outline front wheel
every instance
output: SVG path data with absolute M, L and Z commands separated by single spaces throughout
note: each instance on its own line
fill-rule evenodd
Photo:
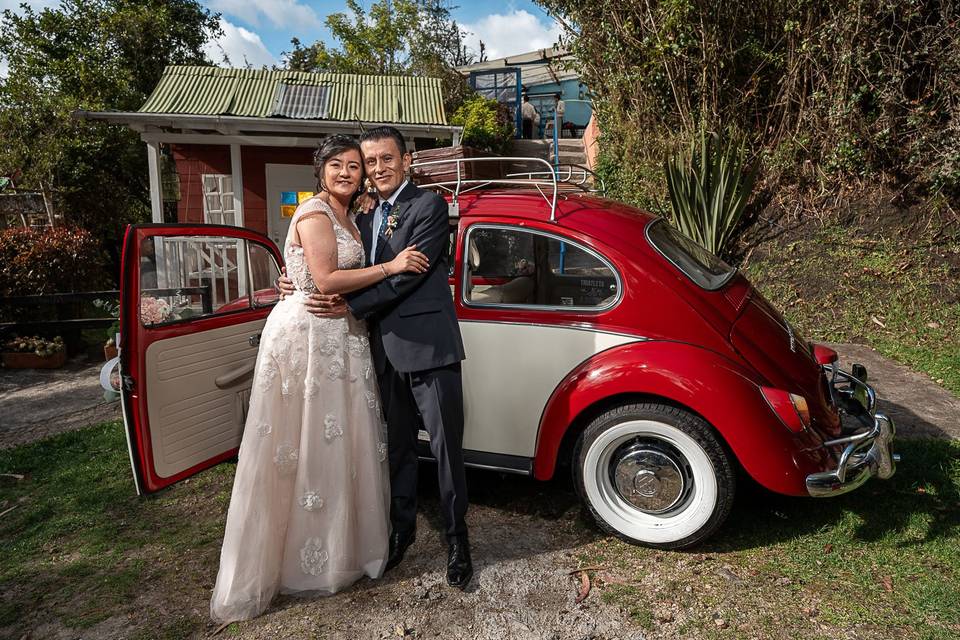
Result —
M 701 418 L 680 408 L 656 403 L 625 404 L 607 411 L 590 423 L 578 440 L 574 453 L 574 479 L 581 498 L 602 529 L 632 543 L 661 548 L 676 549 L 695 545 L 710 536 L 728 516 L 733 503 L 736 482 L 734 466 L 728 453 L 711 427 Z

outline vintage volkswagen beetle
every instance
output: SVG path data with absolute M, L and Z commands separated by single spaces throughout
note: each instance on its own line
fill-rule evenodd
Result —
M 559 190 L 552 173 L 546 181 L 529 174 L 531 185 L 466 189 L 466 180 L 441 185 L 451 203 L 451 286 L 468 357 L 463 367 L 466 419 L 464 446 L 468 465 L 550 479 L 561 465 L 570 465 L 581 498 L 602 528 L 631 542 L 665 548 L 687 547 L 709 537 L 727 517 L 734 499 L 738 467 L 768 490 L 794 496 L 834 496 L 853 490 L 874 475 L 887 479 L 894 473 L 893 422 L 875 410 L 876 398 L 862 367 L 854 365 L 853 374 L 840 370 L 833 350 L 805 342 L 742 275 L 651 214 L 584 192 Z M 244 423 L 259 332 L 276 297 L 272 287 L 282 256 L 270 239 L 246 229 L 211 225 L 140 225 L 127 230 L 123 258 L 120 370 L 124 418 L 138 493 L 155 492 L 236 455 Z

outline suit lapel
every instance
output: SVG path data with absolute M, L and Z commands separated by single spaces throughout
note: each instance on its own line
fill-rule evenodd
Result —
M 358 226 L 360 231 L 361 239 L 364 250 L 364 261 L 365 265 L 370 265 L 369 257 L 372 244 L 372 222 L 375 214 L 371 212 L 369 213 L 365 213 L 359 216 L 359 222 Z

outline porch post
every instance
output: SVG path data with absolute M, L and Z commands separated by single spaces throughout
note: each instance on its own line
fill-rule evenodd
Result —
M 161 187 L 159 146 L 159 142 L 147 142 L 148 168 L 152 217 L 152 222 L 157 223 L 163 223 L 163 208 Z
M 236 226 L 241 227 L 245 226 L 243 199 L 243 184 L 242 175 L 241 148 L 240 144 L 230 144 L 231 158 L 231 167 L 234 203 L 234 218 Z
M 245 227 L 243 200 L 243 188 L 241 154 L 241 144 L 230 143 L 231 167 L 234 208 L 234 224 L 239 227 Z M 247 264 L 247 242 L 237 243 L 237 264 L 236 262 L 238 295 L 248 295 L 248 281 L 251 277 Z M 224 273 L 225 283 L 227 278 L 226 260 L 224 260 Z

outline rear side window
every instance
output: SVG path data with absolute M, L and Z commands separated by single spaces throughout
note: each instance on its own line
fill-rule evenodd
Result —
M 648 240 L 653 247 L 697 285 L 707 290 L 716 290 L 724 286 L 732 277 L 736 270 L 670 225 L 663 218 L 649 224 L 646 233 Z

